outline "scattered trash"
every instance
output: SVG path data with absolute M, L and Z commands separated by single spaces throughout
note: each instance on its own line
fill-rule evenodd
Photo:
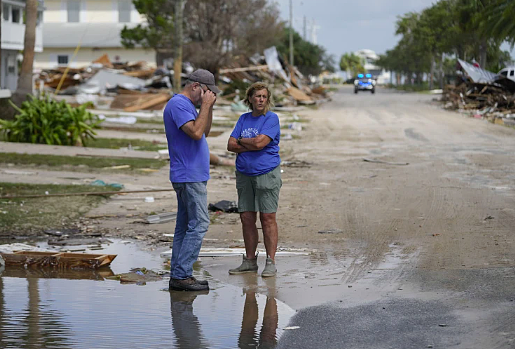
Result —
M 320 234 L 336 234 L 343 233 L 343 231 L 339 229 L 329 229 L 327 230 L 323 230 L 317 232 Z
M 130 165 L 117 165 L 119 166 L 115 166 L 103 167 L 103 169 L 114 169 L 112 170 L 119 169 L 127 169 L 131 167 Z
M 292 160 L 288 161 L 282 161 L 280 165 L 286 167 L 303 168 L 307 168 L 311 167 L 312 164 L 306 161 L 302 160 Z
M 237 213 L 238 211 L 238 207 L 236 202 L 234 201 L 223 200 L 213 204 L 209 204 L 207 208 L 211 211 L 220 211 L 228 213 Z
M 107 186 L 118 189 L 123 189 L 124 187 L 124 185 L 119 183 L 107 183 L 102 180 L 96 180 L 92 182 L 91 181 L 90 185 L 95 186 Z M 128 164 L 127 166 L 129 166 Z
M 300 326 L 288 326 L 283 329 L 285 330 L 295 330 L 300 328 Z
M 99 119 L 103 120 L 107 122 L 116 123 L 126 124 L 129 125 L 134 124 L 137 122 L 137 118 L 133 116 L 129 116 L 117 117 L 116 118 L 112 117 L 106 117 L 105 115 L 101 114 L 99 115 Z
M 145 202 L 148 203 L 153 203 L 154 201 L 154 197 L 145 197 Z
M 483 219 L 486 220 L 484 221 L 489 220 L 496 218 L 490 215 L 489 215 Z
M 144 285 L 148 282 L 159 281 L 163 278 L 160 274 L 151 270 L 144 268 L 135 268 L 130 270 L 130 272 L 126 273 L 119 274 L 112 276 L 106 278 L 108 279 L 115 280 L 119 280 L 121 284 L 126 283 L 135 283 L 139 285 Z
M 449 325 L 445 324 L 440 324 L 437 326 L 442 327 L 446 327 Z
M 152 224 L 156 224 L 169 222 L 175 220 L 177 216 L 177 212 L 171 212 L 167 213 L 163 213 L 155 215 L 149 215 L 146 219 L 147 223 Z

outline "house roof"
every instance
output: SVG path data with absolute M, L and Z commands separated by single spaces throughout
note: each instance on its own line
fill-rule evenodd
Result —
M 125 25 L 130 28 L 136 27 L 137 23 L 44 23 L 43 28 L 43 46 L 57 48 L 76 47 L 80 41 L 82 47 L 122 47 L 120 36 L 121 31 Z

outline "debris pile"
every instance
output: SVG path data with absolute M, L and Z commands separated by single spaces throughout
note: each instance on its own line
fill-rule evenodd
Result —
M 466 62 L 459 60 L 459 64 L 463 70 L 460 83 L 456 85 L 447 85 L 444 90 L 442 97 L 442 101 L 446 109 L 459 110 L 460 112 L 468 114 L 476 118 L 484 118 L 497 124 L 515 126 L 515 82 L 503 75 L 498 75 L 475 66 Z
M 112 62 L 107 55 L 103 55 L 88 66 L 83 68 L 72 68 L 60 67 L 44 70 L 40 73 L 38 79 L 40 88 L 52 93 L 62 95 L 75 96 L 77 104 L 90 102 L 96 105 L 99 96 L 107 96 L 111 97 L 107 108 L 127 112 L 134 112 L 142 110 L 162 110 L 172 95 L 173 72 L 164 67 L 153 68 L 145 62 L 138 62 L 133 64 Z M 241 101 L 247 86 L 255 81 L 264 81 L 270 84 L 278 107 L 286 107 L 300 105 L 311 105 L 319 103 L 327 99 L 328 95 L 326 91 L 322 86 L 310 87 L 310 80 L 301 73 L 296 67 L 292 66 L 280 57 L 275 47 L 264 50 L 264 55 L 256 55 L 252 57 L 238 57 L 233 63 L 219 70 L 219 85 L 223 92 L 217 101 L 217 105 L 231 106 L 233 110 L 243 109 L 247 110 Z M 186 71 L 181 75 L 186 78 L 192 67 L 187 67 Z

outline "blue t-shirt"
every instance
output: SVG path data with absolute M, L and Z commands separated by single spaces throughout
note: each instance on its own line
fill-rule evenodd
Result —
M 170 181 L 175 183 L 194 182 L 201 182 L 206 181 L 210 178 L 209 173 L 209 149 L 204 133 L 200 140 L 195 140 L 188 136 L 185 132 L 180 129 L 184 124 L 197 118 L 198 114 L 193 104 L 189 98 L 181 94 L 175 94 L 168 102 L 165 108 L 163 116 L 168 146 L 170 161 Z
M 256 117 L 252 116 L 252 112 L 246 113 L 241 115 L 236 124 L 235 128 L 231 134 L 231 137 L 238 138 L 253 138 L 261 134 L 268 136 L 272 139 L 262 150 L 256 151 L 246 151 L 237 155 L 236 164 L 237 171 L 248 176 L 255 176 L 264 174 L 270 172 L 280 164 L 279 148 L 280 134 L 280 128 L 279 119 L 276 113 L 268 111 L 265 115 L 261 115 Z

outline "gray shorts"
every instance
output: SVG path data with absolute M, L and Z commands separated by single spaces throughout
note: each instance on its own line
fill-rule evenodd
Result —
M 250 212 L 273 213 L 277 212 L 279 197 L 279 192 L 282 185 L 280 165 L 275 168 L 275 169 L 265 174 L 254 176 L 247 176 L 237 171 L 236 172 L 236 186 L 238 194 L 238 212 Z

